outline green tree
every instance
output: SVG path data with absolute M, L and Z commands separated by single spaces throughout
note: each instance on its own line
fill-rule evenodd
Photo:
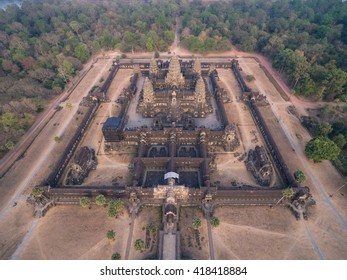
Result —
M 202 225 L 201 220 L 201 219 L 196 217 L 194 218 L 193 218 L 192 222 L 192 226 L 194 230 L 198 230 L 201 226 Z
M 148 39 L 147 37 L 146 43 L 146 47 L 147 51 L 151 52 L 155 50 L 155 42 L 153 38 L 149 37 Z
M 210 220 L 211 226 L 214 227 L 218 227 L 220 223 L 220 221 L 218 217 L 212 216 Z
M 341 149 L 343 149 L 346 144 L 347 143 L 346 138 L 342 133 L 337 134 L 339 135 L 334 136 L 332 140 L 334 141 L 337 146 Z
M 79 31 L 81 27 L 80 26 L 79 22 L 75 21 L 71 21 L 69 24 L 70 28 L 77 34 L 75 35 L 79 35 Z
M 164 30 L 164 34 L 165 42 L 169 45 L 171 45 L 173 42 L 175 37 L 175 33 L 174 32 L 170 30 L 166 30 L 165 32 Z
M 42 197 L 40 196 L 44 193 L 44 189 L 42 187 L 38 186 L 37 186 L 33 188 L 32 191 L 32 195 L 35 197 Z
M 18 125 L 19 121 L 18 119 L 14 113 L 6 112 L 2 114 L 0 121 L 2 126 L 4 126 L 6 128 L 14 128 Z
M 117 216 L 117 213 L 114 208 L 110 208 L 109 206 L 107 215 L 109 218 L 113 218 Z
M 157 230 L 157 228 L 154 224 L 150 223 L 147 225 L 147 230 L 149 230 L 154 236 L 156 234 Z
M 140 251 L 141 253 L 144 252 L 145 246 L 145 244 L 143 240 L 141 239 L 137 239 L 134 244 L 134 247 L 136 251 Z
M 108 204 L 108 217 L 114 218 L 112 217 L 118 217 L 119 214 L 123 211 L 124 207 L 124 203 L 119 199 L 113 199 L 115 200 L 111 200 Z
M 72 77 L 75 71 L 75 70 L 71 62 L 65 59 L 59 64 L 58 69 L 58 74 L 65 82 L 66 83 L 71 80 Z
M 60 136 L 55 136 L 54 140 L 56 143 L 60 143 L 62 139 L 61 138 Z
M 328 138 L 324 136 L 320 136 L 312 139 L 308 142 L 305 148 L 305 152 L 306 156 L 310 159 L 313 159 L 314 162 L 319 162 L 323 160 L 336 160 L 339 155 L 341 151 L 341 150 L 333 141 Z
M 124 41 L 126 45 L 130 47 L 131 51 L 135 50 L 134 49 L 134 47 L 137 41 L 137 37 L 136 33 L 130 32 L 131 31 L 126 31 L 124 35 Z
M 85 208 L 90 206 L 91 202 L 90 198 L 85 196 L 83 197 L 81 197 L 80 200 L 80 205 Z
M 5 144 L 5 146 L 7 150 L 11 150 L 15 147 L 15 143 L 11 140 L 7 140 Z
M 110 240 L 115 240 L 115 238 L 116 234 L 114 230 L 108 230 L 106 234 L 107 238 Z
M 88 48 L 86 44 L 80 43 L 75 47 L 74 52 L 75 57 L 76 57 L 81 61 L 84 63 L 87 61 L 90 55 L 89 49 Z
M 345 86 L 347 82 L 347 72 L 343 71 L 343 70 L 336 67 L 336 63 L 334 60 L 330 62 L 325 66 L 328 71 L 326 71 L 326 74 L 324 82 L 325 87 L 324 88 L 324 94 L 327 100 L 330 101 L 334 100 L 337 97 L 341 95 L 345 92 Z
M 323 122 L 322 124 L 316 126 L 314 130 L 315 137 L 316 136 L 326 136 L 332 132 L 333 130 L 332 126 L 328 123 L 327 122 Z
M 112 254 L 111 259 L 112 260 L 121 260 L 121 256 L 120 253 L 116 252 L 117 253 Z
M 289 62 L 289 71 L 286 72 L 291 76 L 292 80 L 292 87 L 295 88 L 297 84 L 300 80 L 303 80 L 308 77 L 308 72 L 310 65 L 307 61 L 306 56 L 305 58 L 304 52 L 297 50 L 295 50 L 294 54 L 291 58 Z
M 256 78 L 252 75 L 247 75 L 246 78 L 247 81 L 250 82 L 254 81 L 255 79 Z
M 275 206 L 280 203 L 283 199 L 289 200 L 293 197 L 295 193 L 292 187 L 288 187 L 282 190 L 282 196 L 277 202 L 275 205 Z
M 97 197 L 96 195 L 95 202 L 98 206 L 102 206 L 106 204 L 106 199 L 104 195 L 103 194 L 99 194 Z
M 303 183 L 306 179 L 306 177 L 304 173 L 300 170 L 298 170 L 294 172 L 294 176 L 295 180 L 299 183 Z

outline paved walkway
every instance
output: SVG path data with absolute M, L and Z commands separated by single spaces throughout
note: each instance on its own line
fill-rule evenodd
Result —
M 136 216 L 137 215 L 133 212 L 131 216 L 131 226 L 129 232 L 126 248 L 125 256 L 124 259 L 127 260 L 129 259 L 130 250 L 132 243 L 133 234 L 135 221 Z
M 215 260 L 214 249 L 212 233 L 211 225 L 210 221 L 210 217 L 208 214 L 206 218 L 207 223 L 208 233 L 209 246 L 210 258 L 211 260 Z

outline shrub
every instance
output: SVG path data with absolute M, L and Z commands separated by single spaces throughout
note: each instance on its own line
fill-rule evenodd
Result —
M 83 197 L 81 197 L 80 200 L 80 205 L 85 208 L 90 206 L 91 202 L 90 198 L 89 198 L 85 196 Z
M 294 176 L 295 180 L 299 183 L 303 183 L 306 179 L 306 177 L 304 173 L 300 170 L 298 170 L 294 172 Z

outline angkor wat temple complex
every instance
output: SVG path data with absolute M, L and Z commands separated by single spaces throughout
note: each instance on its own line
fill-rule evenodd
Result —
M 239 144 L 235 126 L 229 122 L 226 116 L 222 98 L 216 102 L 218 108 L 213 108 L 211 99 L 215 93 L 210 91 L 202 75 L 200 60 L 195 60 L 191 67 L 182 67 L 177 57 L 173 55 L 167 69 L 158 67 L 157 62 L 153 59 L 150 63 L 148 74 L 145 80 L 137 106 L 136 111 L 141 114 L 143 118 L 152 118 L 152 127 L 138 127 L 134 129 L 127 128 L 127 123 L 118 118 L 111 118 L 107 120 L 103 128 L 106 144 L 113 148 L 125 145 L 134 145 L 138 147 L 138 153 L 131 165 L 131 171 L 133 175 L 133 186 L 150 187 L 169 183 L 163 176 L 169 172 L 174 172 L 177 176 L 175 184 L 193 188 L 210 187 L 210 168 L 214 166 L 213 160 L 208 153 L 209 147 L 221 146 L 226 151 L 233 151 Z M 214 130 L 202 125 L 197 127 L 196 122 L 198 118 L 204 124 L 204 119 L 215 110 L 224 113 L 220 118 L 220 128 Z
M 289 203 L 296 206 L 291 208 L 297 217 L 307 217 L 306 207 L 314 202 L 308 188 L 302 186 L 295 181 L 285 162 L 284 158 L 278 148 L 258 107 L 263 105 L 267 98 L 258 92 L 253 92 L 244 81 L 237 60 L 224 58 L 217 60 L 201 62 L 197 59 L 187 59 L 179 60 L 176 55 L 168 59 L 119 60 L 114 62 L 102 87 L 87 96 L 81 106 L 88 107 L 82 121 L 61 157 L 46 180 L 42 185 L 46 186 L 45 196 L 49 198 L 52 204 L 78 203 L 81 196 L 95 197 L 99 192 L 110 198 L 121 198 L 129 206 L 130 212 L 137 211 L 144 205 L 162 205 L 168 195 L 175 197 L 177 205 L 200 205 L 206 215 L 210 215 L 215 207 L 223 205 L 274 205 L 281 200 L 283 187 L 291 186 L 296 194 Z M 245 151 L 248 155 L 245 163 L 248 170 L 255 178 L 254 186 L 245 184 L 234 186 L 231 182 L 221 186 L 216 183 L 214 171 L 218 172 L 216 154 L 229 154 L 233 152 L 235 162 L 238 153 L 237 149 L 244 150 L 238 126 L 227 115 L 226 107 L 231 108 L 226 103 L 231 102 L 230 89 L 225 90 L 216 69 L 227 69 L 232 72 L 241 91 L 240 99 L 235 101 L 244 103 L 244 110 L 248 110 L 262 137 L 264 146 Z M 114 186 L 110 180 L 103 185 L 86 185 L 82 182 L 95 167 L 94 158 L 85 156 L 73 157 L 95 115 L 104 102 L 112 102 L 117 112 L 101 122 L 103 139 L 99 141 L 102 152 L 111 155 L 106 161 L 112 162 L 112 152 L 119 157 L 126 150 L 131 155 L 126 173 L 127 181 L 121 185 Z M 133 74 L 127 87 L 124 88 L 116 100 L 110 100 L 108 93 L 109 87 L 119 71 L 124 69 L 132 69 Z M 275 186 L 271 185 L 274 176 L 278 176 L 279 184 Z M 80 158 L 86 161 L 81 163 Z M 229 172 L 226 165 L 225 170 Z

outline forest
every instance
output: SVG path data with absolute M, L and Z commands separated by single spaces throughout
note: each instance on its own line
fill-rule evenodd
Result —
M 167 51 L 175 38 L 176 18 L 182 23 L 180 34 L 181 46 L 193 52 L 205 54 L 211 51 L 224 51 L 234 47 L 243 51 L 260 53 L 271 59 L 275 68 L 284 75 L 288 84 L 296 94 L 315 100 L 334 101 L 343 103 L 347 101 L 347 3 L 340 0 L 238 0 L 207 3 L 197 0 L 132 0 L 128 1 L 116 0 L 89 1 L 85 0 L 72 1 L 62 0 L 25 0 L 21 6 L 11 5 L 0 12 L 0 157 L 14 146 L 44 108 L 52 97 L 62 92 L 67 84 L 82 68 L 92 55 L 113 49 L 118 49 L 122 52 L 138 52 L 142 51 L 155 52 Z M 347 126 L 338 131 L 347 139 Z

